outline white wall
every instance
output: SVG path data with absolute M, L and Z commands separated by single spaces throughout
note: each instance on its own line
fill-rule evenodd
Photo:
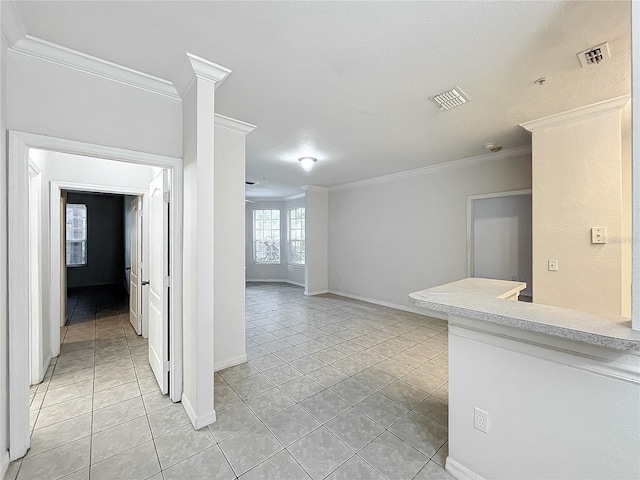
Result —
M 485 479 L 640 479 L 640 358 L 637 352 L 622 352 L 483 322 L 453 317 L 449 325 L 449 459 L 459 464 Z M 474 411 L 476 407 L 490 414 L 490 430 L 488 434 L 474 428 Z M 495 333 L 488 335 L 477 330 L 486 328 Z
M 532 296 L 532 203 L 531 194 L 477 199 L 473 201 L 473 276 L 477 277 L 520 281 L 527 282 L 527 287 L 521 294 Z
M 535 302 L 581 310 L 605 315 L 620 316 L 623 310 L 623 297 L 628 303 L 629 295 L 623 295 L 623 289 L 630 291 L 630 284 L 623 285 L 623 245 L 627 249 L 631 238 L 623 237 L 622 202 L 622 154 L 621 113 L 619 108 L 613 111 L 606 110 L 566 123 L 553 124 L 546 128 L 533 130 L 533 271 Z M 607 244 L 591 244 L 591 231 L 592 227 L 605 227 L 607 231 Z M 549 271 L 547 265 L 548 259 L 558 259 L 558 271 Z
M 7 354 L 8 350 L 7 337 L 7 304 L 7 235 L 3 233 L 0 237 L 0 406 L 0 477 L 4 477 L 8 464 L 8 377 Z M 7 183 L 6 174 L 7 170 L 6 147 L 6 124 L 5 120 L 6 90 L 6 65 L 7 47 L 3 35 L 0 35 L 0 160 L 0 192 L 4 192 L 0 196 L 0 223 L 3 227 L 2 232 L 6 232 L 7 220 L 6 214 L 7 202 Z
M 16 53 L 10 51 L 8 60 L 7 79 L 7 128 L 15 130 L 96 144 L 176 157 L 182 157 L 181 129 L 181 104 L 179 100 L 166 97 Z
M 245 134 L 222 127 L 215 126 L 214 158 L 214 223 L 215 233 L 214 252 L 215 258 L 214 281 L 215 302 L 214 309 L 214 371 L 246 362 L 245 335 L 245 277 L 244 262 L 245 250 L 244 189 L 237 187 L 243 185 L 245 177 Z
M 314 295 L 328 292 L 328 273 L 329 253 L 328 249 L 329 197 L 327 188 L 307 185 L 302 188 L 306 190 L 305 235 L 306 263 L 305 268 L 305 295 Z
M 466 273 L 467 196 L 531 188 L 531 162 L 529 154 L 510 158 L 497 158 L 470 165 L 446 168 L 411 177 L 329 191 L 329 290 L 409 308 L 408 293 L 464 278 Z
M 303 197 L 291 200 L 261 201 L 253 203 L 247 203 L 245 209 L 245 253 L 246 275 L 247 281 L 270 281 L 287 282 L 300 286 L 304 286 L 305 280 L 305 267 L 301 265 L 292 265 L 288 263 L 289 256 L 288 241 L 288 210 L 296 207 L 305 206 L 307 200 Z M 281 213 L 281 227 L 280 231 L 281 245 L 281 264 L 275 265 L 255 264 L 253 253 L 253 211 L 260 209 L 279 209 Z

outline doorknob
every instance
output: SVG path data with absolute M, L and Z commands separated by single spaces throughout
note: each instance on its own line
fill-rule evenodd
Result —
M 149 285 L 150 282 L 148 281 L 142 281 L 141 284 L 142 286 Z
M 131 270 L 131 267 L 125 267 L 126 272 L 127 271 Z

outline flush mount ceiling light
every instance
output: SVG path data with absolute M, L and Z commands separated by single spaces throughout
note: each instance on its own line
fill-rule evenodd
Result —
M 469 98 L 464 94 L 460 88 L 456 86 L 456 87 L 439 93 L 430 98 L 431 101 L 442 110 L 447 110 L 464 104 L 468 102 Z
M 302 167 L 305 171 L 310 171 L 314 165 L 316 163 L 317 159 L 313 157 L 302 157 L 298 159 Z
M 489 152 L 494 153 L 498 152 L 502 149 L 502 145 L 498 145 L 493 142 L 490 142 L 485 144 L 485 147 Z

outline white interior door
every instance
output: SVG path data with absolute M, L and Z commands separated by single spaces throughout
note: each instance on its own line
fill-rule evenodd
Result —
M 164 170 L 150 183 L 149 208 L 149 236 L 148 240 L 149 250 L 148 286 L 149 290 L 149 305 L 147 318 L 149 323 L 149 360 L 153 371 L 163 394 L 168 393 L 169 363 L 168 339 L 169 327 L 168 300 L 169 286 L 169 234 L 168 171 Z
M 130 291 L 130 322 L 136 332 L 140 335 L 142 331 L 142 317 L 143 313 L 142 292 L 141 281 L 142 283 L 142 201 L 141 197 L 136 197 L 131 201 L 130 208 Z

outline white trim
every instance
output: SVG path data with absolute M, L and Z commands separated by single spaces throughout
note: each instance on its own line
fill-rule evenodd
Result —
M 184 408 L 191 422 L 194 429 L 198 430 L 209 425 L 214 423 L 216 420 L 216 413 L 215 409 L 208 414 L 203 416 L 197 417 L 190 401 L 184 393 L 181 400 Z
M 640 71 L 640 5 L 636 2 L 631 2 L 632 68 L 632 155 L 632 269 L 633 274 L 632 281 L 632 287 L 631 328 L 640 331 L 640 214 Z
M 325 294 L 330 293 L 329 290 L 320 290 L 316 291 L 310 291 L 312 292 L 305 291 L 304 294 L 306 296 L 312 296 Z
M 635 384 L 640 384 L 640 355 L 629 352 L 623 356 L 604 347 L 590 345 L 567 339 L 551 338 L 547 335 L 498 324 L 489 324 L 483 321 L 450 314 L 448 327 L 449 335 L 457 336 L 536 358 L 541 359 L 602 376 Z
M 580 107 L 564 112 L 519 124 L 522 127 L 531 132 L 542 130 L 561 125 L 567 124 L 622 109 L 627 104 L 630 99 L 630 95 L 625 95 L 619 97 Z
M 179 76 L 174 85 L 180 97 L 182 99 L 196 79 L 202 79 L 214 83 L 214 89 L 218 88 L 232 71 L 227 68 L 204 59 L 186 51 L 186 64 Z
M 215 119 L 214 123 L 216 127 L 217 126 L 245 134 L 251 133 L 257 127 L 251 124 L 219 114 L 215 114 Z
M 474 262 L 473 253 L 473 246 L 474 232 L 473 227 L 474 213 L 473 202 L 477 200 L 523 195 L 532 195 L 532 189 L 523 189 L 519 190 L 473 195 L 467 196 L 467 227 L 466 258 L 466 276 L 469 278 L 474 276 L 474 271 L 473 266 Z M 531 291 L 532 285 L 527 285 L 528 295 L 531 296 Z
M 247 362 L 247 355 L 245 354 L 238 357 L 233 358 L 220 362 L 214 363 L 214 372 L 215 372 L 241 364 Z
M 341 291 L 329 289 L 327 293 L 345 297 L 373 304 L 391 308 L 432 318 L 443 320 L 448 320 L 448 314 L 433 311 L 425 314 L 425 310 L 417 307 L 407 306 L 361 296 Z
M 324 192 L 329 190 L 329 187 L 326 187 L 314 185 L 305 185 L 298 187 L 302 190 L 306 192 L 311 191 Z
M 307 197 L 305 193 L 301 193 L 299 194 L 294 195 L 287 197 L 286 197 L 282 200 L 287 201 L 288 201 L 300 199 Z
M 453 168 L 475 165 L 487 161 L 494 160 L 523 155 L 531 153 L 531 146 L 523 146 L 510 149 L 503 150 L 497 153 L 490 153 L 472 157 L 440 163 L 428 166 L 410 170 L 353 182 L 341 184 L 329 187 L 329 191 L 336 191 L 392 181 L 407 178 L 429 174 Z
M 287 279 L 246 279 L 245 282 L 249 283 L 286 283 L 305 288 L 303 287 L 306 286 L 302 283 L 291 281 Z
M 169 81 L 114 63 L 28 35 L 10 47 L 10 51 L 25 55 L 78 71 L 141 89 L 153 93 L 162 95 L 176 100 L 180 99 L 173 84 Z
M 458 480 L 484 480 L 484 478 L 459 463 L 448 456 L 445 465 L 446 465 L 445 470 Z
M 28 317 L 28 217 L 26 210 L 28 203 L 28 168 L 29 148 L 80 155 L 171 169 L 172 192 L 170 234 L 172 247 L 171 266 L 175 288 L 171 289 L 170 337 L 173 367 L 170 373 L 170 391 L 172 401 L 179 401 L 182 394 L 183 359 L 182 330 L 182 281 L 183 183 L 182 159 L 91 144 L 9 130 L 8 185 L 8 206 L 9 224 L 13 226 L 8 233 L 8 251 L 10 287 L 8 296 L 9 310 L 9 386 L 9 430 L 10 458 L 14 460 L 23 456 L 28 449 L 30 440 L 29 425 L 28 324 L 22 320 Z M 60 312 L 56 312 L 54 318 L 58 319 Z
M 45 317 L 42 307 L 42 273 L 41 269 L 42 257 L 42 204 L 41 197 L 42 191 L 40 171 L 36 163 L 29 156 L 29 190 L 28 194 L 29 202 L 29 274 L 30 278 L 29 289 L 30 293 L 29 298 L 29 321 L 30 331 L 29 335 L 30 357 L 30 381 L 31 385 L 39 384 L 44 378 L 48 364 L 43 360 L 47 348 L 50 362 L 51 352 L 48 346 L 41 343 Z M 34 205 L 30 204 L 33 199 Z

